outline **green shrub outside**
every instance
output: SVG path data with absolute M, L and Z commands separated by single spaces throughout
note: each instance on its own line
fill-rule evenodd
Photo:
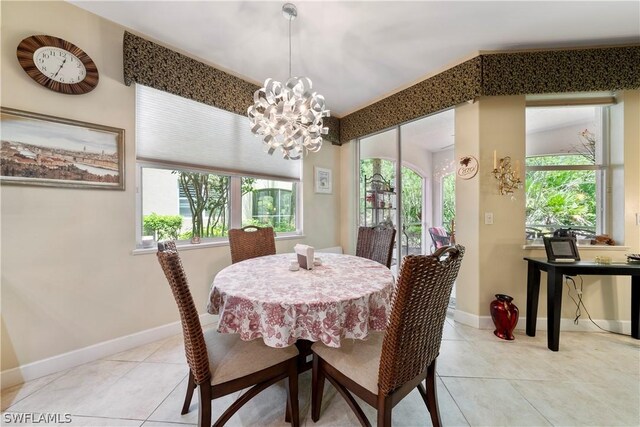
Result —
M 154 235 L 157 240 L 172 239 L 178 239 L 178 233 L 182 226 L 183 218 L 179 215 L 159 215 L 154 212 L 143 217 L 143 221 L 144 235 Z

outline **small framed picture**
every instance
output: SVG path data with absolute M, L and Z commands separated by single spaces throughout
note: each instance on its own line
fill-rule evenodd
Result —
M 315 193 L 332 194 L 332 173 L 331 169 L 316 167 L 314 167 L 315 185 Z
M 557 262 L 570 262 L 579 261 L 580 257 L 575 238 L 571 237 L 544 237 L 543 239 L 548 261 Z

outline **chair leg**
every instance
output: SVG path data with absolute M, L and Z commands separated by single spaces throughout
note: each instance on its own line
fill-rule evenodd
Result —
M 436 367 L 436 361 L 435 359 L 427 369 L 426 389 L 420 384 L 417 386 L 430 414 L 433 427 L 439 427 L 442 425 L 438 405 L 437 394 L 436 377 L 435 373 Z
M 386 396 L 381 393 L 378 394 L 377 411 L 377 427 L 391 427 L 392 413 L 392 401 L 391 396 Z
M 325 380 L 324 373 L 320 368 L 320 358 L 315 354 L 313 355 L 312 378 L 312 419 L 315 423 L 319 420 Z
M 290 423 L 291 421 L 291 414 L 290 401 L 288 395 L 287 396 L 286 401 L 285 420 L 286 423 Z
M 193 374 L 191 370 L 189 370 L 188 382 L 186 394 L 185 399 L 181 413 L 183 415 L 188 413 L 193 394 L 196 387 L 195 380 Z
M 288 414 L 290 415 L 291 425 L 293 427 L 299 427 L 299 413 L 298 390 L 298 378 L 297 359 L 294 359 L 290 364 L 289 368 L 288 377 L 287 409 Z
M 199 395 L 200 401 L 199 408 L 198 427 L 211 427 L 212 423 L 211 422 L 212 411 L 211 410 L 211 403 L 212 399 L 211 395 L 212 393 L 210 384 L 202 384 L 198 386 L 200 391 Z

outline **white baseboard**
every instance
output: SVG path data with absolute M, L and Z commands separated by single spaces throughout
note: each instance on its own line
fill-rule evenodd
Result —
M 174 322 L 165 325 L 117 338 L 65 353 L 0 372 L 0 388 L 5 388 L 71 368 L 146 344 L 178 334 L 182 331 L 180 322 Z M 200 314 L 200 321 L 203 326 L 217 321 L 217 316 L 206 314 Z
M 458 310 L 454 310 L 454 321 L 479 329 L 494 329 L 493 321 L 490 316 L 480 316 Z M 573 319 L 561 318 L 560 331 L 587 332 L 604 332 L 596 326 L 587 318 L 581 318 L 578 325 L 574 324 Z M 604 329 L 616 332 L 630 335 L 631 331 L 631 321 L 627 320 L 612 320 L 594 319 L 594 322 Z M 547 330 L 547 318 L 538 318 L 536 324 L 536 331 Z M 516 329 L 521 330 L 526 329 L 526 317 L 520 317 Z

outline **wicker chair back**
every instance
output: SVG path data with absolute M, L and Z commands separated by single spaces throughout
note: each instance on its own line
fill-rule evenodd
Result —
M 262 228 L 254 226 L 247 226 L 240 229 L 229 229 L 229 240 L 232 263 L 236 263 L 247 259 L 276 254 L 274 231 L 272 227 L 268 227 Z M 255 231 L 246 231 L 251 229 L 255 229 Z
M 356 251 L 356 256 L 358 256 L 376 261 L 388 267 L 391 266 L 392 255 L 396 230 L 392 227 L 377 226 L 373 227 L 359 227 L 358 231 Z
M 187 361 L 195 380 L 196 384 L 210 383 L 211 377 L 207 350 L 198 314 L 188 284 L 187 278 L 174 242 L 159 242 L 157 256 L 160 264 L 168 281 L 179 310 L 182 327 Z
M 433 255 L 409 255 L 404 258 L 395 291 L 395 295 L 389 323 L 384 336 L 379 373 L 379 382 L 380 392 L 387 395 L 424 372 L 437 356 L 440 348 L 446 312 L 453 284 L 457 276 L 465 250 L 463 246 L 458 245 L 440 248 Z

